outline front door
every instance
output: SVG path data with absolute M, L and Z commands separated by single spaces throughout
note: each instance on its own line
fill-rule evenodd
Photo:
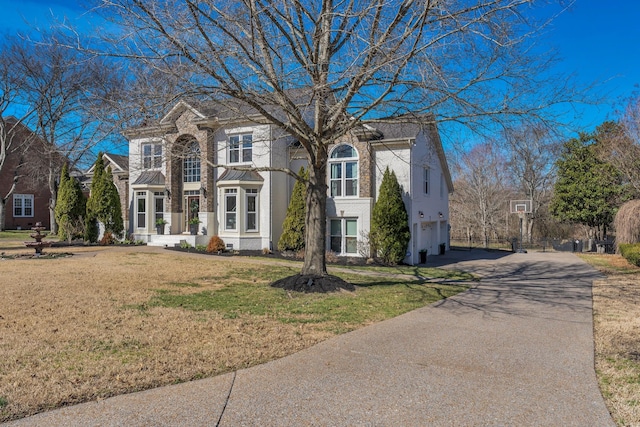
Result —
M 189 225 L 189 221 L 195 218 L 197 219 L 199 210 L 200 210 L 199 205 L 200 200 L 199 196 L 185 196 L 185 203 L 187 214 L 185 218 L 184 230 L 188 232 L 190 229 Z

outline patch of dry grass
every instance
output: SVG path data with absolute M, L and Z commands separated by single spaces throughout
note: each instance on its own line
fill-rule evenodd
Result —
M 620 255 L 584 255 L 583 258 L 607 275 L 606 279 L 594 282 L 593 290 L 595 343 L 596 357 L 596 370 L 602 393 L 609 409 L 616 423 L 621 426 L 640 426 L 640 333 L 640 268 L 631 265 Z
M 0 421 L 18 417 L 55 407 L 212 375 L 257 364 L 295 352 L 327 338 L 331 333 L 316 326 L 303 324 L 287 325 L 267 316 L 239 316 L 234 319 L 224 319 L 216 312 L 196 312 L 154 306 L 144 311 L 129 308 L 145 302 L 153 297 L 154 289 L 188 281 L 197 283 L 202 276 L 221 277 L 244 266 L 238 262 L 191 258 L 164 253 L 143 252 L 128 248 L 106 250 L 98 248 L 72 257 L 53 260 L 4 260 L 1 265 L 0 306 L 0 396 L 7 403 L 0 410 Z M 213 290 L 222 284 L 203 280 L 199 289 Z M 180 287 L 185 294 L 196 288 Z
M 57 407 L 214 375 L 255 365 L 293 353 L 342 332 L 390 317 L 441 298 L 443 292 L 452 294 L 464 288 L 433 285 L 433 295 L 426 295 L 430 286 L 399 286 L 400 292 L 387 283 L 379 291 L 371 280 L 359 293 L 344 295 L 335 316 L 323 318 L 323 305 L 314 312 L 306 311 L 315 305 L 333 303 L 338 296 L 323 297 L 316 295 L 292 296 L 268 286 L 274 275 L 294 274 L 299 267 L 254 261 L 170 252 L 152 247 L 109 247 L 73 248 L 74 256 L 54 259 L 0 259 L 0 422 Z M 381 292 L 396 292 L 395 300 L 382 294 L 378 299 L 384 306 L 378 307 L 366 302 L 371 312 L 355 318 L 339 316 L 349 312 L 350 302 Z M 229 299 L 239 298 L 274 305 L 259 309 L 231 307 L 220 310 L 206 306 L 226 301 L 218 294 L 229 291 Z M 47 252 L 68 252 L 69 248 L 51 248 Z M 191 307 L 181 306 L 182 302 L 197 305 Z M 234 286 L 240 293 L 232 293 Z

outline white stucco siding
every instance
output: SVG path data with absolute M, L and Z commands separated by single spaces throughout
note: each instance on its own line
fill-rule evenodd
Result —
M 163 139 L 158 137 L 142 137 L 129 140 L 129 201 L 129 228 L 126 233 L 146 234 L 155 233 L 155 218 L 153 210 L 154 202 L 154 192 L 164 192 L 164 186 L 152 186 L 146 185 L 138 186 L 134 185 L 140 176 L 146 169 L 143 168 L 143 161 L 142 146 L 146 144 L 162 144 L 162 152 L 163 160 L 160 168 L 148 169 L 160 171 L 166 177 L 166 167 L 165 163 L 166 149 L 166 145 Z M 146 222 L 144 227 L 138 227 L 138 206 L 136 202 L 137 198 L 144 198 L 146 209 Z M 144 191 L 145 197 L 138 194 Z
M 133 139 L 129 141 L 129 182 L 133 184 L 143 171 L 142 145 L 147 144 L 162 144 L 163 156 L 163 161 L 160 169 L 153 169 L 156 170 L 160 170 L 166 177 L 166 167 L 165 163 L 166 153 L 166 144 L 162 138 L 154 137 L 141 138 Z
M 398 180 L 404 191 L 404 199 L 408 214 L 411 233 L 411 240 L 407 249 L 408 255 L 404 262 L 415 264 L 419 262 L 419 251 L 426 248 L 431 255 L 438 252 L 439 244 L 447 242 L 448 198 L 448 190 L 444 179 L 443 170 L 438 153 L 432 141 L 428 139 L 428 134 L 420 132 L 411 145 L 398 143 L 388 144 L 381 143 L 375 145 L 375 197 L 378 195 L 384 172 L 387 166 L 394 171 Z M 429 169 L 429 192 L 425 192 L 425 169 Z
M 448 198 L 449 194 L 440 158 L 433 142 L 429 138 L 429 134 L 421 133 L 417 136 L 413 154 L 412 173 L 414 184 L 414 191 L 412 199 L 412 208 L 410 214 L 410 220 L 412 232 L 412 239 L 409 246 L 411 254 L 405 261 L 414 264 L 419 262 L 419 250 L 427 250 L 429 256 L 438 255 L 441 243 L 448 244 Z M 425 192 L 425 168 L 429 169 L 429 191 Z
M 228 127 L 215 133 L 216 151 L 216 157 L 220 165 L 229 164 L 229 136 L 234 135 L 252 134 L 252 160 L 249 164 L 241 161 L 235 164 L 239 166 L 244 165 L 249 165 L 257 167 L 264 167 L 271 166 L 271 125 L 262 125 L 249 124 L 241 126 Z
M 373 199 L 369 198 L 327 198 L 327 221 L 329 225 L 329 220 L 341 218 L 357 219 L 357 237 L 358 245 L 360 248 L 360 243 L 367 240 L 370 227 L 371 213 L 373 205 Z M 327 245 L 330 245 L 330 227 L 327 225 Z M 357 253 L 353 256 L 360 256 L 360 253 Z
M 413 152 L 412 171 L 412 178 L 414 182 L 414 191 L 412 197 L 412 219 L 417 218 L 417 212 L 422 211 L 423 213 L 422 221 L 438 221 L 443 218 L 448 218 L 448 192 L 446 184 L 444 180 L 443 169 L 438 155 L 433 144 L 424 133 L 420 133 L 417 137 Z M 429 169 L 429 191 L 425 193 L 425 168 Z
M 282 228 L 288 206 L 290 194 L 288 187 L 290 178 L 286 173 L 276 171 L 271 173 L 271 180 L 272 184 L 269 190 L 271 202 L 270 211 L 268 221 L 271 226 L 270 241 L 271 245 L 271 249 L 276 249 L 279 240 L 282 233 Z M 271 163 L 273 167 L 280 168 L 289 168 L 288 155 L 288 146 L 292 142 L 293 138 L 281 135 L 281 131 L 275 128 L 272 131 L 272 140 Z
M 248 183 L 218 182 L 217 198 L 218 202 L 219 234 L 225 242 L 233 243 L 236 250 L 260 250 L 274 247 L 277 243 L 286 211 L 287 195 L 285 189 L 287 185 L 287 178 L 285 173 L 274 171 L 260 171 L 263 182 Z M 273 135 L 273 128 L 269 125 L 249 125 L 226 128 L 219 130 L 215 135 L 217 157 L 221 165 L 230 165 L 259 167 L 286 167 L 286 141 Z M 228 145 L 229 135 L 252 134 L 252 162 L 229 163 Z M 226 188 L 234 188 L 237 192 L 237 230 L 225 230 L 225 192 Z M 249 188 L 258 188 L 258 231 L 246 231 L 247 216 L 247 195 L 245 191 Z M 217 173 L 218 179 L 225 169 L 220 169 Z
M 408 209 L 407 203 L 410 198 L 411 188 L 411 150 L 409 146 L 403 144 L 403 147 L 376 147 L 375 154 L 375 160 L 374 170 L 375 178 L 375 190 L 374 197 L 377 198 L 385 171 L 387 167 L 394 172 L 399 184 L 402 188 L 404 193 L 403 198 Z

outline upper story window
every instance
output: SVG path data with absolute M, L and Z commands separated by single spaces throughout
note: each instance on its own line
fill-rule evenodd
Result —
M 158 143 L 150 143 L 146 144 L 142 144 L 142 151 L 143 169 L 157 169 L 161 168 L 162 162 L 162 144 Z
M 13 194 L 13 217 L 33 217 L 34 215 L 33 206 L 34 196 L 31 194 Z
M 229 163 L 247 163 L 252 161 L 252 134 L 243 134 L 241 135 L 231 135 L 229 138 Z
M 356 151 L 352 146 L 344 144 L 335 148 L 331 154 L 330 159 L 330 187 L 331 197 L 345 197 L 358 196 L 358 156 Z
M 183 162 L 183 182 L 200 182 L 201 178 L 201 168 L 200 149 L 199 145 L 197 141 L 193 141 L 187 148 Z

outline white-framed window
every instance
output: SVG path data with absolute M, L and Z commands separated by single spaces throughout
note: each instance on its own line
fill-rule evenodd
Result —
M 158 143 L 146 143 L 142 145 L 142 151 L 143 169 L 157 169 L 161 168 L 162 164 L 162 144 Z
M 330 189 L 331 197 L 351 197 L 358 196 L 358 155 L 355 149 L 351 145 L 343 144 L 335 148 L 330 155 Z
M 237 193 L 238 193 L 237 189 L 225 189 L 225 230 L 237 230 Z
M 147 224 L 146 222 L 147 208 L 146 191 L 137 191 L 136 194 L 136 228 L 146 228 Z
M 13 217 L 34 217 L 34 195 L 30 194 L 13 194 Z
M 258 189 L 245 189 L 246 201 L 246 231 L 258 231 Z
M 229 163 L 250 163 L 252 160 L 252 134 L 243 134 L 241 135 L 231 135 L 229 138 Z
M 154 192 L 154 210 L 155 218 L 156 222 L 159 219 L 163 219 L 165 201 L 164 196 L 164 192 Z
M 424 168 L 424 192 L 427 196 L 429 194 L 430 186 L 430 169 L 428 168 Z
M 183 160 L 183 182 L 200 182 L 201 178 L 201 168 L 200 147 L 198 141 L 193 141 L 187 149 L 185 156 Z
M 340 254 L 357 254 L 357 218 L 339 218 L 330 220 L 330 245 L 331 251 Z

